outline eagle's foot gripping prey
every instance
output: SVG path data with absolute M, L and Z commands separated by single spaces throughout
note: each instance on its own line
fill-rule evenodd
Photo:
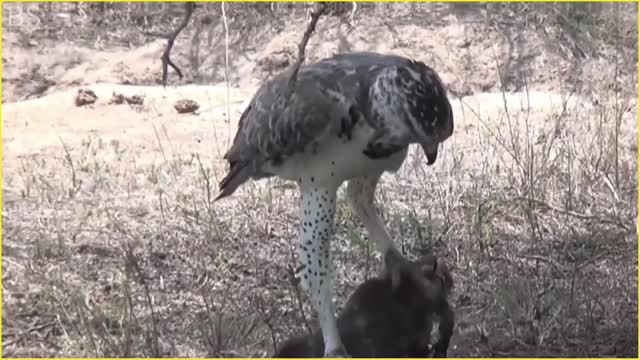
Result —
M 435 301 L 436 294 L 440 293 L 439 289 L 435 287 L 433 282 L 425 280 L 425 276 L 431 277 L 436 274 L 437 264 L 437 259 L 433 257 L 433 264 L 420 264 L 410 261 L 395 248 L 391 248 L 384 254 L 384 271 L 390 274 L 392 289 L 396 289 L 400 287 L 404 279 L 410 278 L 413 283 L 420 285 L 427 299 L 431 298 Z M 425 266 L 433 267 L 427 270 Z

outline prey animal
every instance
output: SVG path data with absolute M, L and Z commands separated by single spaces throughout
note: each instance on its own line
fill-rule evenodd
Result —
M 337 188 L 347 181 L 347 198 L 356 216 L 360 219 L 379 252 L 387 259 L 394 279 L 400 279 L 400 273 L 407 272 L 417 281 L 421 281 L 421 275 L 397 249 L 374 205 L 374 192 L 383 172 L 396 172 L 404 162 L 410 144 L 420 144 L 430 166 L 436 161 L 439 145 L 452 135 L 454 127 L 452 109 L 444 85 L 435 71 L 423 63 L 399 56 L 364 52 L 340 54 L 300 68 L 294 88 L 289 89 L 291 69 L 264 83 L 258 90 L 242 114 L 234 140 L 224 157 L 229 162 L 229 171 L 219 184 L 218 200 L 229 196 L 250 179 L 257 180 L 274 176 L 297 183 L 300 191 L 298 256 L 302 268 L 301 279 L 319 319 L 327 357 L 348 357 L 338 332 L 332 299 L 333 264 L 329 251 L 333 230 Z
M 349 354 L 353 357 L 382 358 L 398 358 L 405 357 L 418 358 L 427 357 L 432 354 L 436 357 L 446 357 L 454 326 L 454 313 L 447 298 L 453 286 L 453 280 L 445 263 L 433 256 L 426 256 L 415 263 L 422 271 L 425 280 L 434 284 L 430 292 L 425 293 L 420 285 L 407 276 L 395 290 L 392 286 L 389 274 L 370 279 L 359 285 L 349 298 L 343 311 L 337 319 L 339 333 Z M 317 330 L 310 335 L 294 337 L 286 341 L 273 355 L 277 358 L 296 358 L 322 357 L 324 353 L 324 346 L 321 333 Z M 438 333 L 439 339 L 431 349 L 430 338 L 435 318 L 439 320 Z

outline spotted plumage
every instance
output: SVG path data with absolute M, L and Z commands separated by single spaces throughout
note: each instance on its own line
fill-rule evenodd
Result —
M 332 264 L 329 247 L 333 231 L 336 191 L 343 182 L 348 181 L 348 200 L 382 254 L 399 254 L 376 211 L 373 202 L 375 188 L 384 171 L 396 172 L 406 157 L 409 145 L 415 143 L 421 146 L 430 165 L 435 162 L 440 144 L 453 134 L 452 110 L 443 85 L 435 71 L 422 63 L 398 56 L 363 52 L 340 54 L 301 68 L 291 98 L 287 93 L 290 71 L 282 73 L 261 86 L 241 116 L 238 129 L 232 145 L 224 157 L 230 165 L 229 173 L 220 183 L 220 194 L 216 200 L 229 196 L 240 186 L 250 179 L 256 180 L 273 176 L 297 182 L 301 191 L 300 214 L 301 225 L 298 255 L 305 268 L 302 282 L 308 291 L 314 308 L 318 313 L 327 356 L 346 355 L 337 331 L 332 301 Z M 402 256 L 393 257 L 403 260 Z

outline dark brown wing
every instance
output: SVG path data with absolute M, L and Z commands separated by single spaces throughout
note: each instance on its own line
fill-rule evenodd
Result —
M 230 165 L 229 174 L 219 183 L 220 193 L 216 200 L 231 195 L 238 187 L 251 178 L 257 179 L 274 175 L 266 172 L 263 165 L 269 163 L 277 166 L 293 154 L 303 152 L 312 143 L 321 141 L 331 130 L 331 125 L 347 115 L 350 101 L 344 96 L 335 73 L 322 69 L 309 67 L 300 70 L 296 84 L 296 90 L 287 103 L 285 90 L 288 83 L 289 73 L 288 71 L 267 82 L 259 89 L 241 117 L 238 130 L 232 145 L 224 157 Z

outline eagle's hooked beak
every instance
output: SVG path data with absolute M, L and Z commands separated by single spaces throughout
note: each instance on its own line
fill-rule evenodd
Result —
M 434 142 L 427 142 L 429 143 L 425 143 L 421 144 L 423 150 L 427 159 L 427 164 L 432 166 L 435 162 L 437 158 L 438 152 L 438 148 L 439 144 L 437 142 L 433 143 Z

